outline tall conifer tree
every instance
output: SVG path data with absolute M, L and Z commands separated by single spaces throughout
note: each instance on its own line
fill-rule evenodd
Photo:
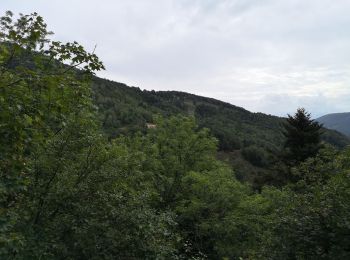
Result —
M 320 138 L 322 133 L 321 131 L 322 125 L 315 121 L 311 119 L 311 114 L 307 112 L 304 108 L 298 108 L 294 116 L 288 115 L 287 121 L 284 125 L 284 129 L 283 134 L 286 138 L 285 145 L 285 158 L 289 163 L 294 164 L 304 161 L 308 158 L 316 155 L 319 150 L 321 146 L 321 140 Z

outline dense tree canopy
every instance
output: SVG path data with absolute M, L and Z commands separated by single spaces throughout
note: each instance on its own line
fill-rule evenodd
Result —
M 292 162 L 300 162 L 304 161 L 308 158 L 316 155 L 321 146 L 321 131 L 322 125 L 315 121 L 311 119 L 311 114 L 307 112 L 304 108 L 299 108 L 294 116 L 288 115 L 287 121 L 284 125 L 285 130 L 284 135 L 286 138 L 285 146 L 286 150 L 286 157 Z
M 330 146 L 319 147 L 319 126 L 310 120 L 310 116 L 302 110 L 289 119 L 287 146 L 291 160 L 300 162 L 291 167 L 276 159 L 271 153 L 260 147 L 258 143 L 269 143 L 230 138 L 219 141 L 193 117 L 183 115 L 148 117 L 154 124 L 150 129 L 128 131 L 111 134 L 104 127 L 112 122 L 132 122 L 137 113 L 126 110 L 120 112 L 115 121 L 105 120 L 96 108 L 91 87 L 91 75 L 104 67 L 95 54 L 87 52 L 77 42 L 65 44 L 49 40 L 50 34 L 42 18 L 36 14 L 22 15 L 16 19 L 10 11 L 0 19 L 0 236 L 0 259 L 346 259 L 350 257 L 349 238 L 350 206 L 350 150 L 346 149 L 340 151 Z M 242 155 L 256 167 L 274 166 L 274 173 L 286 167 L 296 178 L 295 182 L 286 182 L 278 188 L 262 184 L 258 193 L 251 188 L 251 184 L 237 180 L 235 169 L 218 158 L 217 148 L 233 146 L 239 150 L 243 144 Z M 218 107 L 201 104 L 195 111 L 200 116 L 218 114 Z M 216 134 L 225 134 L 227 130 L 215 126 Z M 157 102 L 153 95 L 149 95 L 150 102 Z M 244 124 L 243 129 L 254 131 Z

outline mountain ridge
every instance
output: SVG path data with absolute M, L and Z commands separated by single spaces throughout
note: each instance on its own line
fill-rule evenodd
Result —
M 343 112 L 339 113 L 333 113 L 327 114 L 316 119 L 316 121 L 320 122 L 321 123 L 327 128 L 336 130 L 341 133 L 342 133 L 348 137 L 350 137 L 350 112 Z
M 248 172 L 253 172 L 253 175 L 259 175 L 269 167 L 280 155 L 284 142 L 284 137 L 282 133 L 282 126 L 286 118 L 266 114 L 259 112 L 251 112 L 241 107 L 215 99 L 179 91 L 166 91 L 142 90 L 137 87 L 130 87 L 123 83 L 119 83 L 111 80 L 94 77 L 92 82 L 93 98 L 99 112 L 99 116 L 105 131 L 111 138 L 132 133 L 147 131 L 146 123 L 154 123 L 155 116 L 159 115 L 167 117 L 175 115 L 194 116 L 200 128 L 204 127 L 209 129 L 219 142 L 219 156 L 222 160 L 227 161 L 235 168 L 237 175 L 244 176 Z M 344 147 L 350 144 L 349 138 L 336 131 L 325 129 L 322 140 L 340 148 Z

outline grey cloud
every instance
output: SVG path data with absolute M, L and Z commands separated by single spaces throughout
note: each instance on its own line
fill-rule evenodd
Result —
M 284 115 L 299 106 L 306 106 L 315 115 L 332 112 L 349 111 L 350 67 L 350 34 L 348 29 L 350 25 L 350 1 L 346 0 L 263 0 L 135 0 L 104 1 L 71 0 L 67 5 L 57 0 L 50 1 L 38 0 L 34 1 L 4 0 L 1 9 L 27 13 L 35 10 L 45 18 L 58 39 L 70 41 L 77 40 L 91 49 L 97 43 L 97 53 L 105 63 L 108 70 L 99 75 L 143 88 L 161 90 L 180 90 L 221 99 L 254 111 Z

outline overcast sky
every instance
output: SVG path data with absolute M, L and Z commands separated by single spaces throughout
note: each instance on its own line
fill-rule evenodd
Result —
M 350 0 L 177 0 L 59 0 L 1 0 L 0 10 L 3 14 L 7 10 L 24 13 L 37 12 L 44 17 L 50 30 L 55 31 L 55 40 L 68 41 L 78 41 L 91 51 L 97 43 L 97 54 L 105 64 L 107 70 L 97 75 L 147 90 L 178 90 L 215 98 L 243 107 L 251 111 L 268 113 L 282 116 L 295 111 L 297 107 L 306 107 L 315 117 L 328 113 L 350 111 Z

